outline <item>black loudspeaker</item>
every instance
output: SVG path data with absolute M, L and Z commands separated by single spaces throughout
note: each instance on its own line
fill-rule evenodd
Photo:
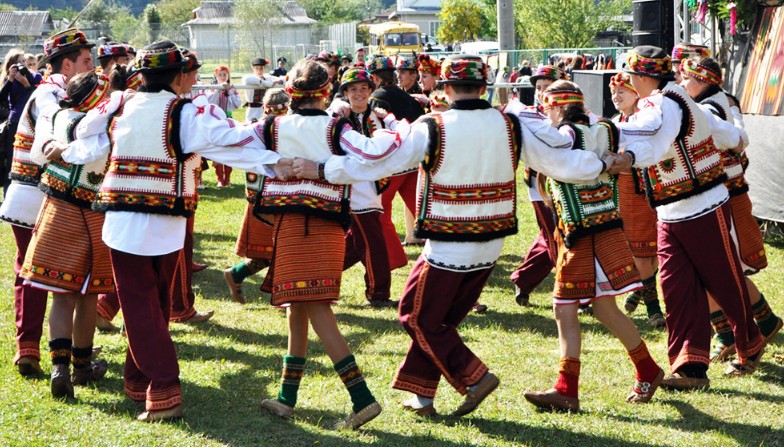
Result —
M 671 0 L 632 0 L 633 14 L 632 46 L 647 45 L 657 46 L 668 52 L 674 47 L 674 18 L 673 14 L 674 4 Z
M 572 72 L 572 81 L 579 85 L 584 95 L 586 108 L 595 114 L 607 118 L 614 116 L 617 113 L 612 102 L 609 85 L 610 79 L 618 72 L 614 70 L 581 70 Z

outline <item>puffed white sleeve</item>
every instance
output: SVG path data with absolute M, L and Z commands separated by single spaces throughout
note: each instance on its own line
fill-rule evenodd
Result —
M 520 158 L 525 165 L 551 178 L 568 183 L 579 183 L 594 180 L 605 170 L 606 166 L 594 152 L 579 150 L 565 150 L 553 147 L 543 140 L 539 138 L 526 126 L 521 126 L 522 142 Z M 566 138 L 572 139 L 571 129 L 563 126 L 560 131 L 554 128 L 552 129 Z

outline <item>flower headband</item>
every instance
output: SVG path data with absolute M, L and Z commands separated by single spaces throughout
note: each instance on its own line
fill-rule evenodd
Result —
M 264 115 L 270 115 L 278 116 L 285 115 L 288 111 L 288 104 L 278 104 L 274 105 L 264 105 Z
M 570 91 L 551 91 L 543 94 L 542 103 L 545 108 L 551 108 L 564 106 L 570 104 L 584 104 L 584 96 L 582 93 Z
M 687 58 L 681 61 L 680 70 L 681 74 L 709 84 L 720 85 L 722 84 L 722 78 L 721 73 L 717 73 Z
M 448 103 L 445 96 L 441 95 L 432 95 L 430 99 L 430 107 L 431 109 L 442 108 L 448 107 Z
M 637 94 L 636 90 L 631 83 L 629 75 L 624 73 L 618 73 L 610 79 L 609 86 L 611 90 L 623 87 L 629 90 L 635 94 Z

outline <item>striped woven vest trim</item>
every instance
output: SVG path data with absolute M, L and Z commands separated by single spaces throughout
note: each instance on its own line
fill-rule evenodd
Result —
M 570 249 L 579 237 L 609 229 L 623 227 L 618 204 L 617 177 L 602 173 L 595 182 L 578 184 L 561 182 L 548 177 L 547 189 L 552 197 L 558 219 L 557 226 L 563 236 L 565 246 Z M 609 152 L 618 153 L 618 129 L 609 121 L 601 121 L 592 127 L 567 123 L 574 131 L 576 136 L 574 150 L 591 150 L 599 155 Z M 603 135 L 603 138 L 587 138 L 588 131 Z
M 196 178 L 200 169 L 201 157 L 197 154 L 184 154 L 179 140 L 180 112 L 189 100 L 178 98 L 168 92 L 153 93 L 137 93 L 111 121 L 109 133 L 112 144 L 112 153 L 107 174 L 93 205 L 95 211 L 128 211 L 189 217 L 195 212 L 198 201 L 198 194 L 196 190 Z M 150 139 L 150 132 L 157 126 L 160 130 L 161 139 Z
M 350 224 L 350 195 L 351 189 L 349 185 L 334 185 L 327 182 L 312 180 L 281 181 L 273 178 L 263 177 L 253 210 L 255 216 L 292 212 L 317 216 L 325 219 L 340 222 L 346 229 Z M 309 116 L 308 112 L 279 117 L 272 117 L 265 122 L 264 136 L 265 146 L 287 158 L 299 157 L 324 162 L 332 155 L 344 155 L 340 146 L 340 136 L 343 126 L 351 124 L 344 118 L 337 119 L 324 115 Z
M 675 101 L 682 110 L 683 119 L 680 132 L 664 159 L 644 170 L 647 196 L 652 207 L 673 203 L 706 191 L 726 181 L 727 177 L 721 164 L 719 151 L 715 146 L 712 136 L 706 132 L 708 125 L 702 113 L 692 113 L 697 104 L 680 88 L 669 85 L 663 92 L 664 97 Z
M 31 160 L 30 155 L 35 136 L 36 119 L 32 116 L 32 110 L 35 106 L 36 101 L 34 97 L 26 105 L 24 109 L 14 138 L 12 163 L 10 170 L 10 179 L 18 182 L 35 186 L 39 183 L 43 168 Z
M 93 201 L 104 178 L 108 157 L 87 166 L 67 163 L 61 160 L 57 161 L 52 161 L 48 164 L 38 187 L 49 196 L 64 200 L 84 208 L 90 208 Z M 53 115 L 53 134 L 56 140 L 71 143 L 75 138 L 75 128 L 86 114 L 68 109 L 62 109 Z M 97 168 L 99 166 L 103 167 L 98 171 L 91 171 L 89 167 Z
M 443 241 L 486 241 L 505 237 L 517 233 L 515 171 L 519 160 L 520 138 L 519 123 L 515 117 L 506 116 L 494 109 L 454 109 L 423 119 L 429 128 L 430 147 L 420 172 L 421 191 L 419 195 L 415 233 L 417 237 Z M 476 149 L 482 147 L 481 155 Z
M 731 196 L 736 196 L 747 192 L 749 188 L 744 176 L 745 168 L 748 164 L 748 159 L 745 153 L 737 154 L 731 151 L 722 151 L 720 154 L 721 163 L 727 176 L 725 184 Z M 720 91 L 700 102 L 711 106 L 719 118 L 730 123 L 734 123 L 734 119 L 730 111 L 730 104 L 726 93 Z

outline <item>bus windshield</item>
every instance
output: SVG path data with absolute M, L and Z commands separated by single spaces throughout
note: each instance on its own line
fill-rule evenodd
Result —
M 419 45 L 419 37 L 417 32 L 405 32 L 403 33 L 389 33 L 384 36 L 385 42 L 385 46 L 398 46 Z

